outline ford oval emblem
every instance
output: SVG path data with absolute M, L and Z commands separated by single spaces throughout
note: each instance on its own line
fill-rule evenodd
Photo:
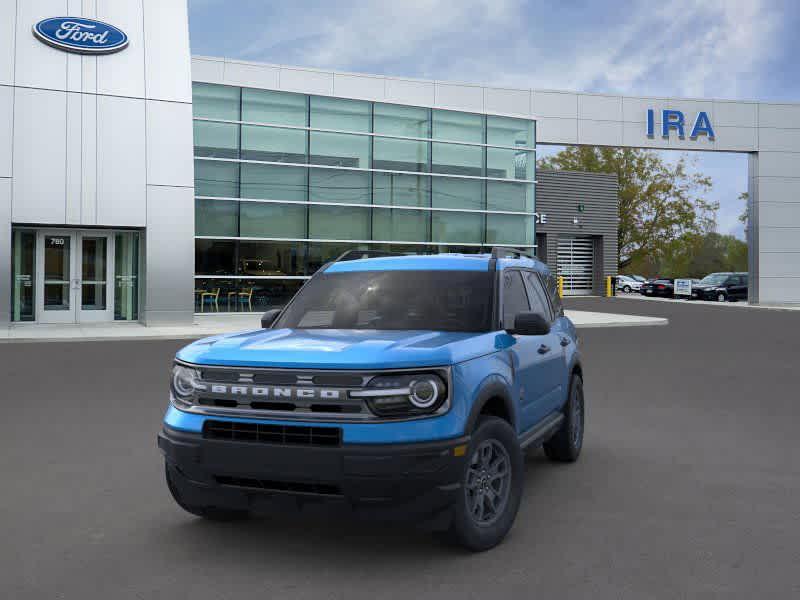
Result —
M 33 34 L 41 41 L 51 46 L 65 51 L 86 54 L 106 54 L 116 52 L 128 46 L 128 36 L 120 29 L 107 23 L 92 19 L 77 17 L 53 17 L 42 20 L 33 26 Z

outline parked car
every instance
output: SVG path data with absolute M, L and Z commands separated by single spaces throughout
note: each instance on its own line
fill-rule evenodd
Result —
M 719 273 L 713 273 L 706 276 L 697 284 L 692 286 L 692 298 L 703 300 L 715 300 L 721 302 L 727 301 L 746 300 L 748 295 L 748 273 L 740 272 L 723 272 Z
M 177 504 L 191 514 L 213 520 L 241 519 L 311 502 L 330 502 L 373 517 L 404 518 L 446 529 L 457 542 L 476 552 L 498 545 L 514 523 L 526 480 L 523 449 L 543 446 L 546 456 L 557 462 L 575 462 L 581 451 L 584 428 L 583 382 L 576 328 L 563 311 L 555 278 L 544 263 L 529 257 L 508 258 L 500 248 L 487 255 L 396 256 L 348 260 L 342 257 L 321 267 L 284 308 L 264 313 L 260 329 L 208 338 L 183 347 L 175 356 L 167 411 L 157 443 L 164 455 L 167 486 Z
M 641 295 L 656 297 L 665 297 L 670 298 L 674 296 L 674 280 L 670 279 L 656 279 L 643 284 L 642 285 L 640 291 Z
M 642 282 L 636 279 L 631 276 L 625 275 L 618 275 L 617 280 L 616 287 L 617 291 L 622 291 L 626 293 L 634 292 L 638 292 L 643 284 Z
M 627 275 L 630 277 L 642 283 L 644 283 L 648 280 L 646 278 L 640 275 Z

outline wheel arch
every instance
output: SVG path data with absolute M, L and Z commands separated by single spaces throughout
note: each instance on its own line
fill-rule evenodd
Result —
M 513 402 L 511 392 L 506 382 L 499 377 L 495 376 L 488 379 L 481 387 L 471 407 L 465 428 L 465 434 L 474 431 L 480 416 L 486 414 L 499 417 L 507 421 L 516 432 L 517 428 L 517 412 Z

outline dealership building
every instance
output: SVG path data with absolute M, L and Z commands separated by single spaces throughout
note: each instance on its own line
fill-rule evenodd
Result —
M 282 304 L 325 262 L 352 248 L 407 252 L 476 252 L 498 244 L 535 252 L 564 277 L 567 294 L 597 293 L 617 265 L 618 183 L 613 175 L 536 171 L 536 144 L 576 144 L 749 153 L 751 302 L 771 304 L 800 302 L 800 105 L 694 99 L 651 98 L 505 88 L 254 63 L 190 55 L 186 0 L 34 0 L 0 5 L 0 187 L 0 322 L 41 323 L 137 321 L 149 324 L 185 324 L 203 312 L 259 312 Z

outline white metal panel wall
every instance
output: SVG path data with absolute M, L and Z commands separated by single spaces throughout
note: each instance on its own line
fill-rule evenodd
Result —
M 144 226 L 146 222 L 146 177 L 145 104 L 143 100 L 109 96 L 97 96 L 97 223 L 101 225 L 120 226 Z
M 65 90 L 67 81 L 67 53 L 55 50 L 35 39 L 31 32 L 32 26 L 44 18 L 68 14 L 68 4 L 66 0 L 26 0 L 17 2 L 15 52 L 14 50 L 15 63 L 14 84 L 20 86 L 58 90 Z M 3 18 L 7 13 L 7 9 L 3 8 Z M 11 4 L 8 0 L 4 4 Z
M 13 0 L 5 0 L 0 7 L 0 85 L 12 85 L 14 78 L 14 50 L 16 34 L 16 2 Z
M 121 2 L 114 0 L 97 0 L 97 11 L 96 18 L 115 25 L 127 33 L 129 38 L 129 45 L 122 51 L 99 57 L 83 57 L 85 62 L 92 62 L 96 71 L 96 80 L 92 82 L 89 72 L 84 83 L 84 91 L 141 98 L 145 97 L 145 45 L 142 3 L 137 1 Z
M 192 108 L 190 104 L 148 100 L 146 108 L 147 130 L 147 183 L 154 185 L 169 185 L 189 187 L 194 186 Z
M 148 197 L 168 199 L 173 195 L 154 188 L 171 185 L 175 195 L 193 197 L 193 180 L 190 59 L 186 0 L 0 0 L 0 179 L 8 189 L 9 215 L 1 212 L 0 227 L 10 232 L 11 222 L 82 226 L 147 226 Z M 32 35 L 32 26 L 41 19 L 58 16 L 81 16 L 106 21 L 124 30 L 129 38 L 128 48 L 110 55 L 86 56 L 64 52 L 43 44 Z M 165 230 L 145 231 L 147 264 L 161 264 L 162 282 L 193 274 L 193 202 L 180 202 L 173 206 L 164 227 L 175 227 L 176 222 L 188 223 L 186 232 L 177 227 L 175 234 L 186 238 L 169 241 Z M 158 289 L 147 289 L 154 306 L 169 307 L 161 314 L 174 316 L 183 323 L 193 311 L 191 290 L 183 297 L 169 298 L 174 291 L 167 283 L 162 301 Z M 169 251 L 170 243 L 183 249 L 178 263 L 161 254 Z M 8 278 L 0 278 L 0 298 L 8 298 Z M 7 255 L 6 240 L 0 238 L 0 260 Z M 8 311 L 0 305 L 0 323 L 8 320 Z
M 14 222 L 63 224 L 66 220 L 65 199 L 66 167 L 66 92 L 16 87 L 15 91 L 14 110 L 13 179 L 13 195 L 12 218 Z
M 193 320 L 193 308 L 194 220 L 185 217 L 194 213 L 194 195 L 191 187 L 147 186 L 148 214 L 145 263 L 146 293 L 144 307 L 147 323 L 152 324 L 190 324 Z
M 0 177 L 11 177 L 12 173 L 12 142 L 13 120 L 13 88 L 9 86 L 4 86 L 0 85 Z
M 191 103 L 191 60 L 189 49 L 188 9 L 186 0 L 140 0 L 143 7 L 145 51 L 145 80 L 146 98 Z

